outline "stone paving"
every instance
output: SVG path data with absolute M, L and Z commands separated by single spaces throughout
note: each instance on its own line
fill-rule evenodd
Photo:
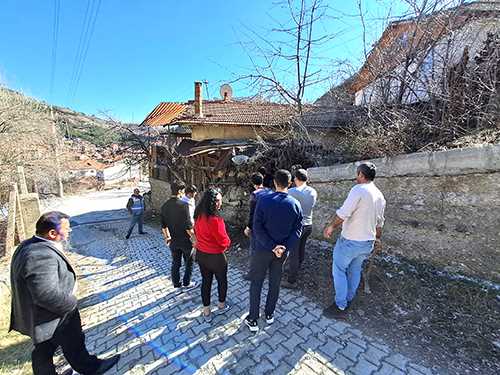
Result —
M 229 281 L 228 300 L 233 308 L 225 314 L 214 317 L 211 323 L 206 323 L 201 316 L 201 296 L 198 288 L 189 292 L 176 293 L 170 280 L 171 257 L 158 230 L 147 226 L 148 235 L 139 236 L 135 230 L 129 241 L 124 239 L 127 226 L 122 211 L 86 213 L 84 217 L 76 217 L 72 237 L 72 258 L 78 270 L 82 287 L 79 304 L 89 349 L 102 356 L 121 353 L 122 357 L 118 364 L 109 374 L 353 374 L 365 375 L 432 374 L 430 370 L 416 364 L 376 338 L 364 335 L 360 327 L 354 327 L 341 321 L 330 320 L 322 317 L 320 306 L 302 296 L 299 291 L 282 290 L 275 315 L 275 323 L 269 326 L 262 320 L 258 334 L 251 334 L 242 321 L 248 311 L 248 295 L 249 283 L 242 278 L 243 272 L 230 265 L 228 277 Z M 200 283 L 199 272 L 195 264 L 193 279 Z M 216 302 L 216 285 L 214 280 L 212 301 Z

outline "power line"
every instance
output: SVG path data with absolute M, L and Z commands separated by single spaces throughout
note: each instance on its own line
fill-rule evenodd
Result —
M 98 0 L 96 11 L 94 15 L 90 30 L 90 35 L 88 36 L 87 43 L 83 54 L 79 72 L 78 73 L 75 84 L 73 95 L 73 99 L 75 98 L 80 80 L 86 60 L 88 53 L 88 52 L 95 29 L 95 25 L 97 20 L 100 8 L 101 2 L 101 0 Z
M 54 12 L 52 32 L 52 49 L 51 62 L 50 85 L 50 89 L 49 94 L 52 99 L 55 78 L 57 57 L 58 32 L 59 28 L 60 10 L 60 0 L 54 0 Z
M 74 100 L 76 95 L 83 70 L 94 31 L 100 8 L 101 0 L 89 0 L 86 10 L 82 26 L 79 43 L 76 54 L 68 94 L 70 100 Z
M 80 62 L 82 52 L 82 48 L 83 42 L 86 37 L 88 26 L 89 12 L 91 7 L 91 3 L 94 3 L 88 0 L 85 13 L 83 20 L 82 27 L 78 44 L 73 65 L 72 72 L 68 89 L 68 100 L 70 99 L 74 84 L 76 75 Z
M 72 74 L 70 86 L 68 95 L 70 100 L 73 100 L 76 82 L 80 68 L 82 63 L 83 55 L 88 38 L 91 23 L 94 12 L 95 4 L 96 4 L 95 0 L 87 0 L 87 6 L 86 11 L 82 26 L 79 43 L 76 54 L 74 68 Z

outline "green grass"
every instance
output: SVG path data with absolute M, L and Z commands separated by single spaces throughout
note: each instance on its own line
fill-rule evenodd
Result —
M 0 375 L 28 375 L 32 373 L 31 368 L 31 355 L 32 347 L 31 340 L 26 336 L 21 335 L 16 332 L 7 332 L 9 327 L 10 319 L 10 291 L 6 284 L 0 282 Z M 5 269 L 3 263 L 0 267 Z

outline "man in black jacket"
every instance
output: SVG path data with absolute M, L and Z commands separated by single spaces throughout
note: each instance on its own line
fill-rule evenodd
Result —
M 69 216 L 56 211 L 43 214 L 36 223 L 36 235 L 20 244 L 13 255 L 11 263 L 11 281 L 12 297 L 10 330 L 14 330 L 31 337 L 34 347 L 32 354 L 32 366 L 34 375 L 56 375 L 53 358 L 58 345 L 62 348 L 64 355 L 73 369 L 81 374 L 103 374 L 117 363 L 119 355 L 103 360 L 89 354 L 85 346 L 85 337 L 83 332 L 75 294 L 77 287 L 75 271 L 63 251 L 62 242 L 68 239 L 70 229 Z
M 189 211 L 189 207 L 180 199 L 184 196 L 185 188 L 184 182 L 173 182 L 171 185 L 171 198 L 165 202 L 161 208 L 161 221 L 162 231 L 166 245 L 170 248 L 172 255 L 172 260 L 171 275 L 173 284 L 175 288 L 189 290 L 196 287 L 196 283 L 191 281 L 193 262 L 191 237 L 194 233 L 193 229 L 193 225 Z M 180 270 L 183 258 L 184 259 L 185 269 L 182 284 L 180 278 Z

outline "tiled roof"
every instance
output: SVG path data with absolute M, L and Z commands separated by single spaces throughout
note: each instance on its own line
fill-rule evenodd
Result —
M 167 125 L 198 126 L 206 126 L 214 124 L 253 126 L 276 126 L 294 123 L 298 117 L 294 108 L 288 105 L 264 102 L 242 101 L 211 101 L 205 100 L 202 107 L 203 117 L 195 116 L 193 100 L 179 106 L 179 113 L 168 109 L 173 107 L 166 106 L 177 103 L 160 103 L 150 115 L 146 118 L 142 124 L 153 126 Z M 335 107 L 331 106 L 303 105 L 302 125 L 311 128 L 334 128 L 344 126 L 349 119 L 355 109 L 351 106 Z M 168 114 L 171 118 L 170 122 L 165 122 Z M 164 119 L 162 121 L 156 120 L 160 118 Z
M 186 105 L 177 103 L 167 102 L 160 102 L 154 109 L 146 118 L 140 125 L 155 126 L 161 126 L 166 125 L 170 123 L 186 109 Z
M 279 125 L 288 123 L 295 112 L 292 106 L 283 104 L 256 102 L 250 101 L 224 101 L 222 100 L 212 101 L 204 100 L 202 106 L 203 118 L 195 115 L 193 101 L 189 101 L 186 106 L 186 110 L 174 122 L 180 124 L 198 124 L 200 125 L 222 123 L 226 124 L 247 125 L 263 126 L 270 125 Z
M 69 170 L 102 170 L 106 168 L 106 165 L 95 160 L 91 159 L 85 159 L 81 160 L 71 160 L 67 161 L 65 167 Z

